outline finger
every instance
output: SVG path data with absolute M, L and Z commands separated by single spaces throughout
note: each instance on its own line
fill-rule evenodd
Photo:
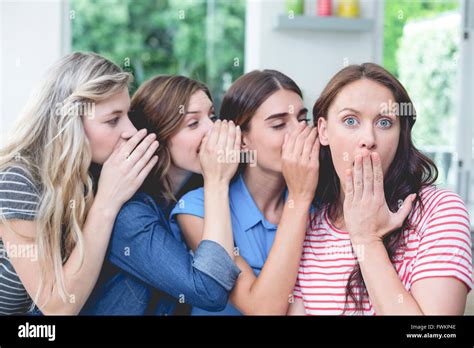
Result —
M 299 123 L 298 125 L 288 137 L 285 149 L 285 153 L 288 155 L 292 154 L 294 149 L 295 143 L 297 138 L 300 134 L 305 128 L 305 126 L 303 123 Z
M 283 152 L 287 144 L 289 135 L 287 134 L 289 133 L 285 133 L 284 137 L 284 141 L 282 147 Z
M 353 201 L 354 196 L 353 179 L 352 174 L 352 170 L 350 169 L 346 169 L 345 178 L 345 201 L 350 203 L 351 202 Z
M 374 179 L 374 195 L 377 197 L 384 197 L 383 171 L 380 157 L 378 153 L 374 152 L 371 155 L 373 169 Z
M 219 136 L 217 144 L 217 148 L 220 149 L 224 150 L 226 145 L 228 134 L 228 128 L 229 128 L 227 120 L 224 120 L 222 124 L 220 129 Z
M 209 140 L 210 132 L 210 130 L 203 138 L 201 142 L 201 144 L 199 150 L 199 155 L 201 156 L 204 152 L 203 150 L 205 149 Z
M 310 127 L 305 126 L 304 130 L 299 134 L 296 140 L 295 145 L 293 151 L 293 156 L 295 156 L 299 159 L 302 155 L 302 153 L 305 142 L 311 131 Z
M 403 222 L 407 217 L 412 209 L 414 200 L 416 199 L 416 194 L 410 194 L 410 195 L 406 197 L 402 205 L 399 209 L 395 215 L 397 225 L 400 226 L 404 223 Z
M 373 171 L 371 159 L 369 151 L 367 149 L 363 149 L 362 153 L 363 155 L 363 194 L 367 197 L 373 197 Z
M 129 139 L 125 145 L 122 148 L 124 159 L 127 159 L 142 139 L 146 136 L 147 132 L 147 130 L 146 129 L 142 129 Z
M 212 147 L 214 147 L 217 143 L 219 136 L 220 128 L 222 124 L 222 122 L 221 120 L 217 120 L 213 125 L 207 142 L 207 146 Z
M 127 141 L 129 139 L 122 134 L 116 143 L 114 147 L 114 151 L 115 151 L 122 147 Z
M 236 149 L 238 155 L 240 153 L 241 145 L 241 130 L 239 125 L 237 125 L 236 128 L 235 136 L 234 149 L 235 151 Z M 240 158 L 239 156 L 238 158 Z
M 228 126 L 228 133 L 226 147 L 227 150 L 230 151 L 234 149 L 235 142 L 236 128 L 234 123 L 232 122 L 234 121 L 229 121 Z
M 137 146 L 129 156 L 126 160 L 133 165 L 135 165 L 145 153 L 155 140 L 156 138 L 156 134 L 152 133 L 151 133 Z
M 158 163 L 158 156 L 156 155 L 152 157 L 146 165 L 141 171 L 138 175 L 137 178 L 139 186 L 144 182 L 146 178 L 152 170 L 154 166 Z
M 313 128 L 310 132 L 310 133 L 305 142 L 304 145 L 302 153 L 302 157 L 305 161 L 309 161 L 310 159 L 311 153 L 313 149 L 315 142 L 319 142 L 319 140 L 317 140 L 317 128 Z M 310 127 L 309 127 L 307 128 L 312 128 Z
M 355 158 L 353 177 L 354 200 L 360 200 L 362 197 L 363 191 L 362 162 L 362 156 L 360 155 L 356 155 Z
M 156 154 L 156 150 L 158 149 L 158 143 L 159 142 L 155 141 L 146 149 L 146 152 L 142 155 L 140 157 L 136 162 L 133 167 L 131 171 L 134 175 L 138 175 L 143 169 L 153 156 L 154 155 Z

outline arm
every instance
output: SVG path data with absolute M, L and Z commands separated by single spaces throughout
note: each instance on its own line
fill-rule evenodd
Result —
M 430 314 L 463 314 L 466 300 L 467 288 L 459 278 L 468 284 L 472 282 L 471 246 L 468 213 L 463 213 L 463 209 L 458 209 L 462 214 L 443 213 L 437 215 L 435 225 L 428 224 L 423 233 L 412 274 L 413 283 L 411 293 L 407 291 L 393 266 L 383 243 L 383 236 L 401 226 L 411 210 L 414 195 L 409 195 L 397 213 L 393 213 L 389 210 L 385 200 L 383 188 L 383 173 L 380 158 L 377 153 L 368 154 L 368 151 L 363 151 L 363 156 L 356 156 L 353 175 L 351 170 L 347 171 L 345 182 L 344 216 L 351 239 L 371 301 L 377 314 L 413 314 L 417 315 Z M 444 255 L 432 247 L 439 240 L 452 239 L 452 245 L 445 246 Z M 440 219 L 445 219 L 445 226 L 454 226 L 451 230 L 438 230 Z M 460 246 L 458 241 L 463 241 L 467 248 Z
M 400 315 L 462 315 L 466 304 L 467 288 L 462 282 L 455 278 L 446 277 L 421 279 L 414 283 L 410 293 L 405 288 L 390 260 L 382 242 L 365 245 L 364 257 L 359 259 L 362 274 L 372 303 L 377 314 Z
M 168 229 L 166 218 L 162 213 L 158 214 L 152 207 L 145 203 L 134 200 L 129 202 L 123 207 L 116 220 L 110 248 L 110 261 L 121 269 L 144 282 L 150 286 L 166 292 L 176 298 L 183 299 L 186 303 L 213 311 L 222 310 L 228 300 L 228 292 L 233 286 L 239 271 L 226 251 L 216 242 L 209 240 L 202 241 L 196 250 L 194 257 L 185 249 L 181 242 L 175 239 Z
M 294 200 L 289 194 L 276 234 L 275 239 L 267 259 L 258 277 L 254 275 L 253 271 L 243 258 L 239 258 L 236 262 L 242 272 L 230 297 L 233 304 L 243 313 L 253 315 L 266 315 L 270 314 L 283 315 L 287 312 L 290 296 L 295 285 L 300 261 L 307 224 L 310 206 L 310 201 Z M 291 208 L 288 202 L 293 201 L 295 206 Z
M 318 167 L 319 141 L 316 137 L 316 131 L 301 127 L 289 138 L 284 146 L 284 173 L 289 191 L 288 200 L 285 205 L 273 246 L 258 279 L 242 257 L 236 257 L 236 263 L 242 271 L 230 298 L 239 310 L 246 314 L 286 314 L 290 295 L 295 283 L 303 246 L 310 206 L 318 178 Z M 191 241 L 191 247 L 202 237 L 202 219 L 184 214 L 177 217 L 178 222 L 187 241 Z
M 303 300 L 300 298 L 295 298 L 293 303 L 290 304 L 289 307 L 287 314 L 288 315 L 305 315 L 305 311 L 304 304 Z
M 204 137 L 201 145 L 200 158 L 201 166 L 203 170 L 204 184 L 204 204 L 205 208 L 202 240 L 213 240 L 224 247 L 232 259 L 234 258 L 234 244 L 231 223 L 229 203 L 229 183 L 238 166 L 238 162 L 234 163 L 226 163 L 218 158 L 223 154 L 232 151 L 239 153 L 240 149 L 241 137 L 240 127 L 236 127 L 231 120 L 229 123 L 218 120 L 211 130 L 209 136 Z
M 53 272 L 48 270 L 45 279 L 41 280 L 41 275 L 44 267 L 38 261 L 38 257 L 11 257 L 10 261 L 31 298 L 36 299 L 36 304 L 43 314 L 77 314 L 84 304 L 93 289 L 100 272 L 115 218 L 123 202 L 129 199 L 142 183 L 145 178 L 156 163 L 156 158 L 152 158 L 155 148 L 152 147 L 152 139 L 147 139 L 137 146 L 138 142 L 147 134 L 142 132 L 135 135 L 129 141 L 118 144 L 104 166 L 99 185 L 99 190 L 88 214 L 82 230 L 84 239 L 84 257 L 81 265 L 81 250 L 76 246 L 72 251 L 68 259 L 64 264 L 62 269 L 65 287 L 70 296 L 64 301 L 58 290 Z M 0 233 L 5 244 L 23 247 L 27 245 L 37 253 L 36 236 L 36 221 L 12 220 L 7 226 L 0 225 Z M 124 151 L 130 153 L 136 157 L 129 161 L 122 161 L 119 157 Z M 37 300 L 36 296 L 42 280 L 45 287 Z M 123 174 L 117 176 L 117 171 Z

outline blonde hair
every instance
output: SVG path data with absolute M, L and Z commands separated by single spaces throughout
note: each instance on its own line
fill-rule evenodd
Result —
M 93 200 L 93 182 L 89 172 L 92 157 L 89 142 L 85 134 L 81 117 L 86 115 L 83 106 L 87 103 L 93 105 L 127 88 L 132 76 L 123 71 L 112 62 L 94 53 L 75 52 L 65 56 L 52 67 L 43 81 L 32 96 L 18 119 L 14 130 L 6 144 L 0 151 L 0 172 L 11 166 L 20 166 L 32 176 L 41 194 L 36 219 L 36 246 L 41 269 L 41 280 L 34 302 L 36 303 L 45 285 L 46 270 L 53 270 L 54 278 L 51 283 L 57 287 L 59 294 L 64 301 L 69 294 L 64 285 L 63 266 L 75 247 L 79 247 L 80 261 L 78 271 L 82 266 L 84 259 L 84 245 L 82 229 Z M 6 218 L 1 215 L 1 221 L 5 224 Z

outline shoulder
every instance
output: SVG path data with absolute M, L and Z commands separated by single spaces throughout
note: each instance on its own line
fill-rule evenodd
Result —
M 421 191 L 419 194 L 421 203 L 417 203 L 414 212 L 413 218 L 418 221 L 418 230 L 421 234 L 429 228 L 440 227 L 440 228 L 449 226 L 449 225 L 461 223 L 466 229 L 470 229 L 469 215 L 465 204 L 459 195 L 447 189 L 441 189 L 434 186 L 429 186 Z
M 419 193 L 421 202 L 415 207 L 409 235 L 415 234 L 420 241 L 419 248 L 419 252 L 425 253 L 434 252 L 442 249 L 444 253 L 461 253 L 465 255 L 471 254 L 472 243 L 470 218 L 466 207 L 463 201 L 459 195 L 449 190 L 432 187 L 428 187 Z M 470 261 L 470 256 L 466 258 Z
M 200 217 L 204 217 L 204 188 L 202 187 L 195 190 L 189 192 L 184 195 L 180 198 L 171 212 L 170 217 L 171 220 L 174 221 L 176 215 L 181 214 L 185 214 L 194 215 Z
M 39 185 L 35 183 L 31 174 L 26 168 L 18 166 L 11 166 L 0 171 L 0 207 L 2 212 L 6 219 L 12 219 L 33 220 L 36 214 L 40 200 L 40 194 Z

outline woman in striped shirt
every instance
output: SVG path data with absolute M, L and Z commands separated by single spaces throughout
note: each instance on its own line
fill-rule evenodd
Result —
M 472 268 L 470 222 L 465 206 L 458 195 L 434 186 L 437 176 L 437 170 L 433 162 L 416 149 L 412 142 L 411 132 L 416 116 L 412 103 L 404 87 L 388 72 L 378 65 L 367 63 L 346 67 L 335 75 L 323 91 L 313 108 L 314 121 L 317 126 L 322 147 L 321 152 L 320 178 L 315 196 L 319 207 L 314 214 L 305 238 L 303 254 L 289 314 L 337 315 L 342 314 L 384 315 L 432 314 L 445 315 L 463 315 L 468 291 L 472 288 Z
M 63 57 L 50 71 L 31 99 L 10 139 L 0 151 L 0 315 L 25 314 L 33 302 L 43 314 L 77 314 L 92 291 L 100 272 L 116 215 L 123 204 L 135 193 L 157 161 L 155 154 L 158 145 L 153 134 L 146 137 L 146 131 L 137 131 L 128 118 L 130 102 L 128 86 L 131 76 L 109 60 L 95 54 L 76 52 Z M 99 183 L 94 172 L 101 167 Z

